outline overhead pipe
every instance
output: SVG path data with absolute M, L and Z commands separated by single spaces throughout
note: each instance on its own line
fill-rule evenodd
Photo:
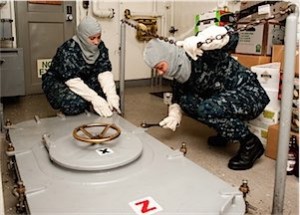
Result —
M 276 165 L 275 178 L 272 213 L 274 215 L 283 215 L 284 198 L 286 181 L 286 172 L 288 156 L 290 134 L 291 124 L 292 108 L 293 92 L 294 75 L 295 67 L 295 58 L 297 38 L 297 29 L 298 9 L 296 6 L 296 11 L 288 16 L 286 20 L 285 40 L 284 65 L 283 69 L 282 90 L 281 111 L 280 118 L 279 133 L 278 148 Z
M 100 18 L 107 18 L 111 19 L 114 18 L 115 12 L 113 8 L 102 9 L 101 10 L 99 6 L 100 2 L 96 1 L 91 1 L 92 13 L 96 16 Z

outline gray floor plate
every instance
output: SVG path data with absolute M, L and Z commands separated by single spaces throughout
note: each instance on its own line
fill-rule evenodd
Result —
M 146 133 L 144 129 L 136 127 L 121 117 L 116 115 L 109 119 L 104 119 L 92 114 L 88 115 L 83 114 L 78 116 L 61 118 L 57 117 L 41 119 L 38 124 L 35 120 L 26 121 L 15 125 L 10 131 L 10 136 L 16 150 L 14 154 L 16 158 L 19 171 L 26 188 L 26 196 L 31 214 L 60 214 L 65 213 L 82 214 L 182 214 L 245 214 L 245 205 L 242 195 L 237 188 L 230 185 L 184 157 L 181 152 L 171 149 Z M 93 123 L 95 122 L 114 123 L 122 129 L 122 135 L 114 140 L 117 144 L 108 146 L 115 152 L 101 157 L 97 151 L 100 146 L 94 146 L 89 149 L 87 154 L 82 155 L 79 149 L 71 135 L 74 128 L 84 123 Z M 64 155 L 76 154 L 66 161 L 75 161 L 76 156 L 83 156 L 85 164 L 96 162 L 96 166 L 107 166 L 101 170 L 92 168 L 80 170 L 71 167 L 79 164 L 62 165 L 58 162 L 54 162 L 47 150 L 42 138 L 46 133 L 49 137 L 52 147 L 58 147 L 56 152 L 62 160 Z M 108 156 L 116 156 L 118 165 L 109 166 L 115 159 Z M 57 146 L 64 143 L 73 147 L 65 149 L 65 145 Z M 79 147 L 83 152 L 87 147 Z M 104 157 L 103 163 L 100 161 Z

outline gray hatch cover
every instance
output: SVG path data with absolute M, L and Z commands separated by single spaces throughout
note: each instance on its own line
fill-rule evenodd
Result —
M 159 214 L 214 214 L 225 215 L 238 214 L 243 215 L 245 211 L 245 204 L 242 193 L 238 189 L 225 182 L 189 160 L 180 151 L 171 149 L 146 133 L 144 129 L 138 128 L 121 117 L 116 115 L 108 119 L 91 114 L 92 115 L 82 115 L 62 118 L 56 117 L 42 119 L 37 123 L 33 120 L 18 123 L 9 131 L 12 142 L 15 148 L 14 154 L 20 176 L 26 188 L 25 194 L 31 214 L 130 214 L 146 215 Z M 72 135 L 73 129 L 79 125 L 97 122 L 115 124 L 122 130 L 121 135 L 110 143 L 106 145 L 91 145 L 75 141 Z M 92 168 L 96 166 L 108 169 L 91 171 L 71 169 L 76 166 L 82 166 L 83 162 L 86 168 Z M 104 146 L 115 153 L 100 156 L 99 151 Z M 48 156 L 54 159 L 65 162 L 63 166 L 51 161 Z M 81 147 L 88 149 L 86 155 L 79 152 Z M 84 161 L 79 165 L 75 163 L 77 158 Z M 43 135 L 48 145 L 49 154 L 43 140 Z M 97 163 L 90 166 L 85 163 Z M 124 152 L 126 156 L 118 155 Z M 66 168 L 66 164 L 72 168 Z M 65 161 L 63 157 L 68 157 Z

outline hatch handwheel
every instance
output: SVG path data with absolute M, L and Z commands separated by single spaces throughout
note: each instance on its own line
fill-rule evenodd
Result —
M 100 144 L 105 142 L 110 141 L 116 138 L 121 134 L 121 130 L 114 124 L 110 124 L 95 123 L 91 124 L 85 124 L 78 127 L 73 130 L 73 137 L 78 140 L 84 142 L 92 144 Z

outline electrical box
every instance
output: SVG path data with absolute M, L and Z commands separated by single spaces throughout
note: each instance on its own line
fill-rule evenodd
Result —
M 24 65 L 23 54 L 23 49 L 21 48 L 0 48 L 0 67 L 1 71 L 0 78 L 1 87 L 0 96 L 3 97 L 14 96 L 18 96 L 25 95 Z
M 199 14 L 195 16 L 195 31 L 196 35 L 197 33 L 202 31 L 208 27 L 213 25 L 222 26 L 232 24 L 235 22 L 234 14 L 226 10 L 218 10 L 209 12 Z

